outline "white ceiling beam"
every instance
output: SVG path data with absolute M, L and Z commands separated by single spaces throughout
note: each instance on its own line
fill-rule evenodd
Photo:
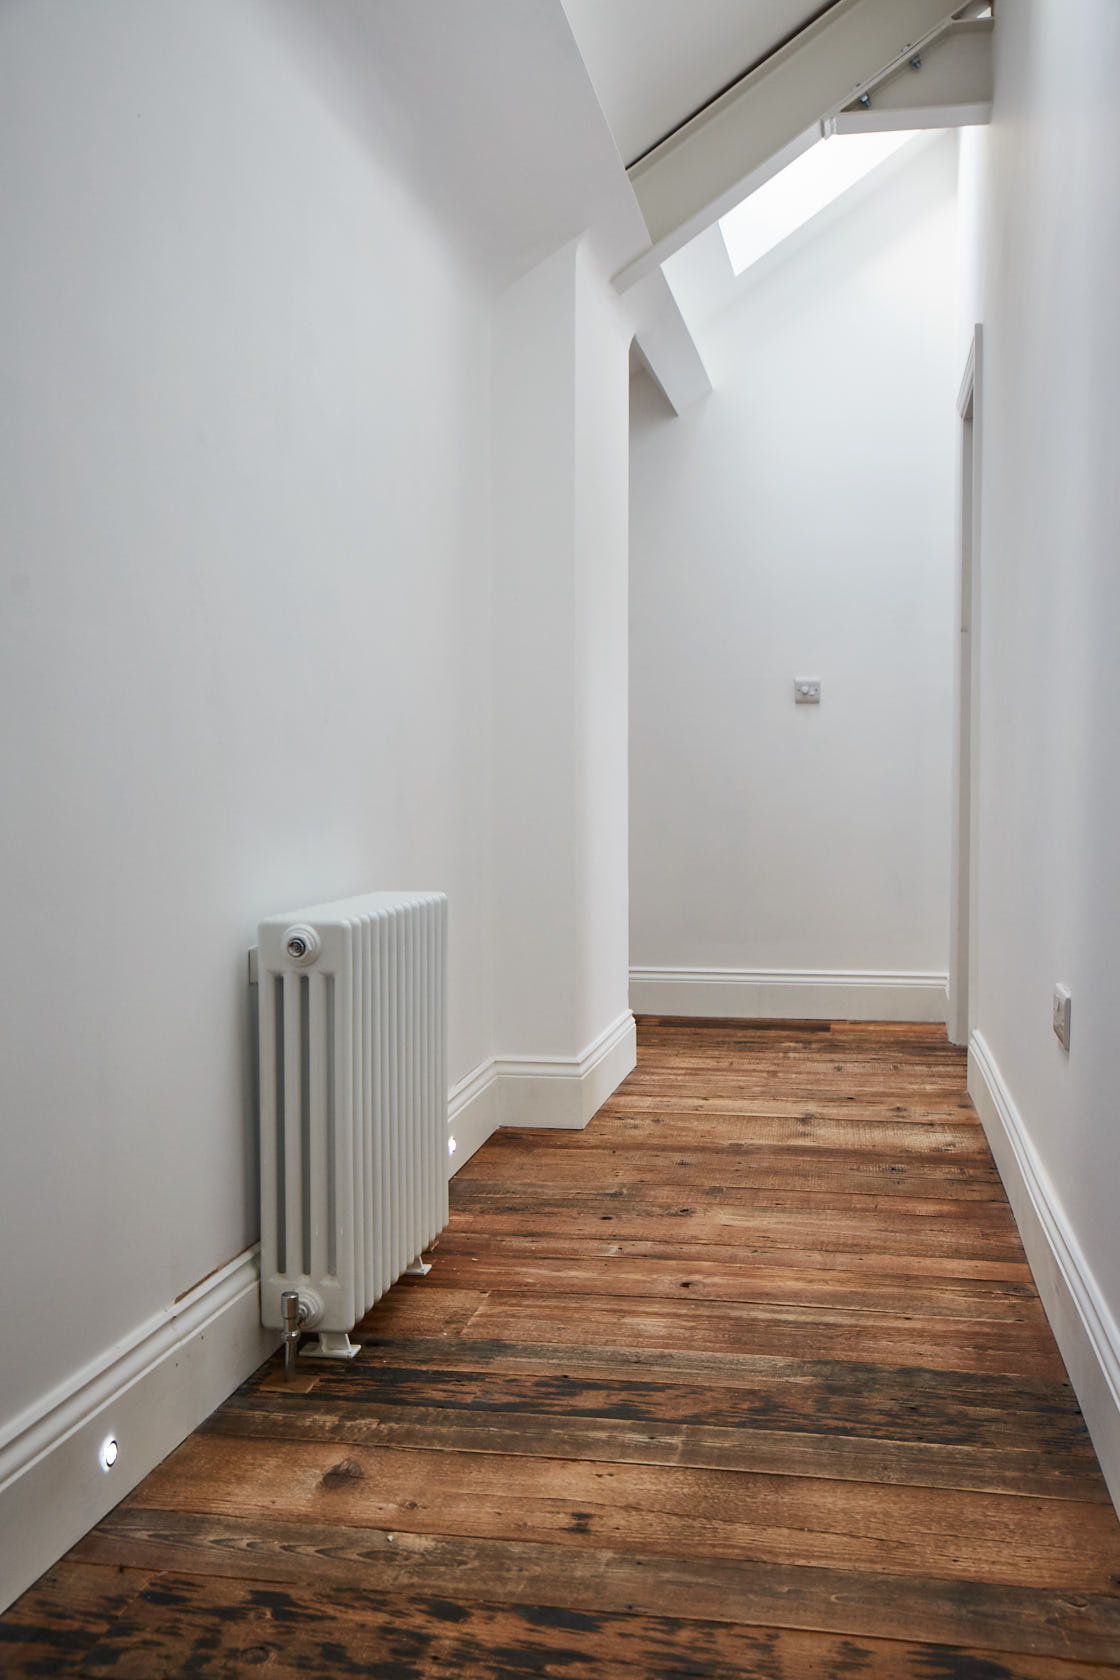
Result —
M 712 390 L 712 383 L 698 348 L 663 273 L 658 268 L 630 291 L 627 300 L 631 313 L 635 340 L 651 374 L 678 416 Z
M 835 5 L 627 171 L 652 240 L 652 249 L 615 276 L 615 286 L 624 291 L 746 195 L 751 179 L 823 119 L 834 116 L 887 73 L 904 64 L 952 20 L 961 0 L 838 0 Z
M 993 94 L 993 28 L 990 20 L 953 24 L 916 56 L 917 69 L 908 63 L 879 81 L 868 92 L 869 105 L 865 108 L 853 102 L 829 121 L 833 132 L 843 134 L 929 127 L 944 127 L 989 121 Z

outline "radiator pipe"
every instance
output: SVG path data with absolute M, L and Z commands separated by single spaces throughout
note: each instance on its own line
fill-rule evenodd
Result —
M 308 1308 L 296 1291 L 284 1291 L 281 1296 L 281 1307 L 283 1322 L 284 1366 L 285 1377 L 289 1379 L 295 1374 L 301 1331 L 300 1327 L 308 1315 Z

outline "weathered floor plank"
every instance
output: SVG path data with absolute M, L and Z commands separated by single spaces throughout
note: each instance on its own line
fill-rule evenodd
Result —
M 845 1308 L 865 1313 L 978 1320 L 1045 1322 L 1041 1305 L 1032 1284 L 1000 1280 L 939 1279 L 882 1273 L 876 1276 L 818 1268 L 728 1266 L 712 1259 L 683 1263 L 674 1259 L 631 1258 L 624 1254 L 576 1257 L 539 1255 L 530 1250 L 516 1260 L 508 1251 L 499 1258 L 473 1245 L 456 1247 L 442 1241 L 438 1246 L 440 1288 L 464 1287 L 488 1293 L 513 1288 L 523 1296 L 536 1298 L 542 1295 L 658 1298 L 708 1300 L 805 1307 Z
M 1038 1452 L 1050 1461 L 1084 1461 L 1099 1475 L 1091 1445 L 1069 1384 L 983 1373 L 945 1373 L 922 1368 L 881 1368 L 854 1361 L 820 1362 L 670 1353 L 649 1356 L 640 1350 L 475 1341 L 467 1344 L 434 1338 L 371 1339 L 372 1354 L 341 1370 L 324 1364 L 302 1374 L 297 1388 L 341 1401 L 357 1398 L 409 1406 L 433 1404 L 464 1408 L 524 1410 L 658 1422 L 678 1421 L 892 1440 L 954 1444 L 989 1449 L 1012 1445 Z M 285 1393 L 287 1386 L 279 1370 L 269 1366 L 240 1392 Z
M 1120 1531 L 964 1082 L 964 1058 L 936 1027 L 870 1023 L 708 1022 L 643 1020 L 638 1069 L 583 1133 L 501 1132 L 452 1183 L 452 1216 L 430 1279 L 404 1281 L 362 1321 L 354 1364 L 308 1366 L 291 1386 L 270 1362 L 0 1620 L 0 1674 L 104 1677 L 378 1675 L 381 1680 L 562 1674 L 569 1680 L 839 1680 L 1090 1680 L 1120 1673 Z
M 886 1196 L 916 1199 L 922 1197 L 1004 1203 L 1004 1190 L 993 1166 L 985 1169 L 978 1160 L 949 1161 L 932 1150 L 925 1156 L 911 1150 L 904 1161 L 890 1161 L 853 1149 L 795 1146 L 730 1150 L 725 1146 L 629 1149 L 616 1145 L 580 1150 L 580 1165 L 600 1185 L 716 1185 L 724 1191 L 774 1191 Z M 466 1162 L 456 1178 L 456 1188 L 492 1184 L 491 1194 L 508 1194 L 511 1186 L 554 1187 L 572 1158 L 569 1151 L 539 1143 L 531 1151 L 520 1138 L 512 1146 L 481 1152 Z
M 455 1218 L 450 1231 L 440 1240 L 439 1249 L 454 1242 L 463 1250 L 478 1254 L 481 1241 L 494 1260 L 535 1256 L 589 1258 L 625 1257 L 669 1261 L 680 1266 L 703 1262 L 733 1270 L 766 1271 L 785 1268 L 854 1272 L 874 1282 L 884 1275 L 942 1279 L 1007 1281 L 1026 1284 L 1037 1295 L 1023 1254 L 1011 1261 L 995 1261 L 959 1253 L 936 1255 L 899 1252 L 892 1254 L 887 1268 L 882 1256 L 859 1249 L 834 1253 L 799 1241 L 786 1248 L 753 1242 L 750 1230 L 703 1243 L 690 1240 L 679 1227 L 665 1238 L 621 1239 L 609 1228 L 573 1236 L 571 1224 L 550 1231 L 472 1232 L 460 1228 Z
M 69 1558 L 41 1578 L 6 1614 L 0 1617 L 0 1676 L 73 1675 L 83 1673 L 83 1659 L 150 1579 L 150 1571 L 125 1567 L 94 1567 Z
M 730 1205 L 717 1208 L 706 1206 L 701 1195 L 672 1208 L 601 1200 L 589 1194 L 581 1198 L 512 1198 L 499 1206 L 455 1207 L 457 1229 L 477 1236 L 519 1232 L 528 1224 L 539 1232 L 569 1234 L 575 1220 L 609 1226 L 614 1241 L 682 1240 L 720 1244 L 749 1238 L 757 1248 L 790 1249 L 798 1245 L 840 1253 L 912 1254 L 955 1258 L 957 1254 L 997 1262 L 1017 1261 L 1022 1251 L 1016 1234 L 934 1217 L 903 1222 L 899 1215 L 874 1212 L 859 1215 L 825 1210 L 746 1210 Z
M 863 1312 L 850 1308 L 618 1297 L 519 1296 L 515 1291 L 494 1291 L 484 1295 L 433 1287 L 416 1303 L 404 1296 L 390 1297 L 366 1321 L 366 1334 L 440 1333 L 465 1339 L 548 1342 L 577 1345 L 581 1336 L 620 1348 L 633 1347 L 652 1354 L 660 1349 L 822 1360 L 845 1358 L 858 1331 L 863 1358 L 882 1367 L 911 1364 L 917 1340 L 926 1367 L 956 1371 L 985 1370 L 1062 1380 L 1064 1368 L 1046 1322 L 999 1321 Z
M 282 1509 L 290 1519 L 420 1533 L 531 1540 L 563 1546 L 589 1542 L 610 1550 L 837 1567 L 1101 1592 L 1112 1587 L 1117 1565 L 1115 1514 L 1103 1503 L 1005 1497 L 952 1490 L 633 1464 L 348 1445 L 343 1452 L 335 1442 L 233 1438 L 211 1434 L 192 1436 L 146 1479 L 129 1501 L 139 1507 L 267 1518 Z
M 841 1570 L 756 1564 L 747 1569 L 730 1559 L 641 1556 L 584 1545 L 567 1547 L 283 1521 L 205 1517 L 184 1513 L 118 1508 L 76 1548 L 75 1555 L 84 1561 L 127 1565 L 140 1555 L 155 1567 L 187 1574 L 268 1581 L 363 1586 L 408 1594 L 431 1593 L 465 1602 L 546 1604 L 588 1613 L 665 1614 L 756 1628 L 776 1627 L 969 1648 L 1116 1666 L 1120 1658 L 1120 1594 L 1083 1593 Z
M 414 1405 L 378 1405 L 369 1398 L 316 1408 L 299 1395 L 299 1404 L 285 1405 L 281 1394 L 240 1396 L 204 1425 L 203 1433 L 278 1441 L 302 1440 L 466 1452 L 713 1469 L 1003 1493 L 1107 1503 L 1107 1494 L 1092 1458 L 1057 1460 L 1016 1447 L 978 1449 L 949 1445 L 861 1439 L 847 1434 L 820 1435 L 685 1423 L 640 1423 L 614 1418 L 577 1419 L 554 1413 L 441 1409 Z
M 160 1676 L 250 1672 L 261 1668 L 276 1680 L 305 1680 L 308 1675 L 336 1675 L 344 1652 L 347 1671 L 410 1680 L 453 1674 L 482 1680 L 561 1671 L 568 1680 L 633 1680 L 636 1675 L 668 1680 L 736 1680 L 753 1675 L 770 1680 L 833 1680 L 840 1674 L 860 1680 L 930 1680 L 929 1647 L 775 1628 L 752 1628 L 673 1617 L 568 1610 L 548 1604 L 493 1605 L 431 1595 L 409 1596 L 340 1586 L 315 1588 L 173 1575 L 150 1580 L 83 1659 L 90 1680 L 153 1680 Z M 1094 1680 L 1100 1666 L 1037 1658 L 1010 1671 L 975 1652 L 945 1648 L 935 1657 L 943 1673 L 974 1672 L 1016 1674 L 1023 1680 Z

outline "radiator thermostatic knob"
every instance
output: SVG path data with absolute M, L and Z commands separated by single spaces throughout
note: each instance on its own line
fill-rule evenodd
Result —
M 284 937 L 284 946 L 286 954 L 290 961 L 302 967 L 311 966 L 321 952 L 321 941 L 319 935 L 313 928 L 303 925 L 296 925 L 287 930 Z

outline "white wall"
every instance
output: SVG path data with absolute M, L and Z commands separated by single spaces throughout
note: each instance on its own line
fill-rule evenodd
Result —
M 494 323 L 496 616 L 499 628 L 495 697 L 496 782 L 495 873 L 504 885 L 498 907 L 497 1015 L 499 1043 L 541 1056 L 573 1054 L 578 1040 L 577 1003 L 572 986 L 578 935 L 570 910 L 576 888 L 571 810 L 575 791 L 573 554 L 574 538 L 574 460 L 575 248 L 569 245 L 513 285 L 499 301 Z M 526 940 L 534 952 L 550 954 L 534 988 L 523 985 L 522 946 Z
M 500 1047 L 538 1061 L 542 1078 L 584 1058 L 604 1032 L 618 1032 L 621 1078 L 633 1059 L 633 1025 L 627 1003 L 627 573 L 628 323 L 586 246 L 572 242 L 507 290 L 495 311 L 495 515 L 497 663 L 495 681 L 495 876 L 499 884 L 496 960 L 496 1032 Z M 519 1124 L 564 1123 L 525 1068 L 518 1101 L 505 1116 Z M 576 1123 L 587 1120 L 586 1103 L 578 1099 L 571 1111 Z
M 442 887 L 451 900 L 450 1072 L 455 1078 L 491 1053 L 489 307 L 465 262 L 400 182 L 390 150 L 375 154 L 321 100 L 264 7 L 226 4 L 80 7 L 37 0 L 0 9 L 0 507 L 3 519 L 0 630 L 8 725 L 4 745 L 4 1170 L 0 1178 L 0 1262 L 18 1354 L 1 1365 L 0 1440 L 13 1436 L 91 1380 L 190 1288 L 253 1242 L 257 1225 L 246 954 L 261 914 L 378 885 Z M 89 1453 L 51 1491 L 79 1529 L 99 1473 Z M 21 1570 L 42 1538 L 5 1517 Z M 136 1471 L 135 1435 L 124 1433 L 121 1477 Z M 242 1327 L 242 1362 L 259 1349 Z
M 376 887 L 442 887 L 450 898 L 450 1057 L 462 1159 L 497 1121 L 498 1052 L 512 1081 L 544 1050 L 542 1120 L 580 1124 L 627 1068 L 634 1026 L 626 1011 L 625 807 L 602 786 L 625 755 L 626 332 L 591 249 L 611 268 L 631 257 L 641 221 L 558 1 L 479 0 L 439 32 L 410 0 L 267 1 L 8 0 L 0 13 L 0 663 L 5 682 L 3 845 L 7 951 L 0 1028 L 5 1097 L 0 1252 L 14 1346 L 0 1374 L 0 1605 L 109 1507 L 264 1355 L 253 1265 L 257 1190 L 247 952 L 262 914 Z M 495 562 L 493 384 L 511 282 L 559 246 L 568 247 L 567 324 L 538 319 L 556 375 L 524 468 L 540 482 L 562 460 L 553 511 L 567 541 L 551 548 L 539 509 L 504 573 Z M 525 790 L 497 782 L 494 763 L 525 696 L 495 682 L 495 642 L 521 647 L 553 627 L 522 585 L 536 567 L 547 599 L 567 599 L 569 663 L 557 728 L 535 738 L 555 699 L 544 682 L 521 761 L 574 767 L 557 807 L 567 819 L 554 870 L 537 869 L 533 915 L 512 904 L 504 826 Z M 494 1008 L 498 966 L 507 993 L 565 1013 L 555 1043 Z M 106 1481 L 95 1453 L 107 1428 L 120 1436 L 119 1464 Z M 546 895 L 553 923 L 533 920 Z
M 186 8 L 65 7 L 37 0 L 0 13 L 3 373 L 4 667 L 7 688 L 5 1101 L 11 1130 L 0 1229 L 5 1277 L 21 1277 L 22 1359 L 4 1361 L 4 1419 L 43 1389 L 252 1239 L 255 1221 L 247 1099 L 245 954 L 260 914 L 381 884 L 444 886 L 453 902 L 452 1072 L 462 1072 L 489 1049 L 489 999 L 473 955 L 487 944 L 488 597 L 475 580 L 487 564 L 487 321 L 461 262 L 397 187 L 307 93 L 297 69 L 255 8 L 208 5 L 205 31 Z
M 577 326 L 574 429 L 577 492 L 575 530 L 576 716 L 575 729 L 581 774 L 576 806 L 578 871 L 576 905 L 581 944 L 577 986 L 581 1048 L 628 1011 L 628 587 L 629 326 L 624 310 L 586 249 L 581 249 L 577 267 Z
M 944 1013 L 943 981 L 878 986 L 871 994 L 841 983 L 841 975 L 943 976 L 946 970 L 952 653 L 954 413 L 955 139 L 937 140 L 841 215 L 828 215 L 759 267 L 759 278 L 700 338 L 715 393 L 675 420 L 645 376 L 635 380 L 632 424 L 631 965 L 646 976 L 631 987 L 635 1007 L 708 1013 Z M 793 705 L 794 677 L 821 678 L 820 708 Z M 803 976 L 796 988 L 764 986 L 757 975 L 792 970 Z M 734 971 L 701 982 L 695 971 Z
M 1115 98 L 1120 66 L 1120 14 L 1111 0 L 1019 0 L 997 8 L 995 107 L 991 129 L 968 138 L 963 176 L 971 229 L 958 360 L 975 319 L 984 329 L 981 432 L 979 874 L 978 983 L 973 1003 L 973 1090 L 994 1132 L 1029 1250 L 1114 1492 L 1120 1498 L 1120 1222 L 1115 1209 L 1120 1166 L 1117 932 L 1120 928 L 1120 692 L 1116 683 L 1119 594 L 1120 343 L 1115 281 L 1120 263 L 1120 162 L 1115 139 Z M 1073 992 L 1071 1047 L 1067 1056 L 1051 1031 L 1051 993 L 1058 980 Z

